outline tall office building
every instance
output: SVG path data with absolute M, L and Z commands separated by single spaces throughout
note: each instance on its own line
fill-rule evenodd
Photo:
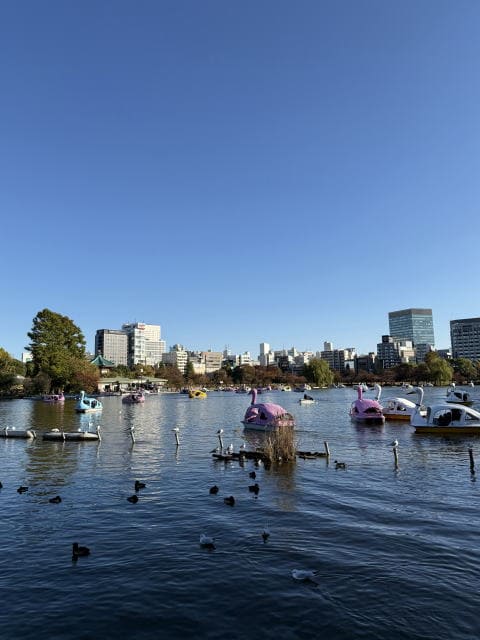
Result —
M 162 362 L 162 356 L 166 349 L 165 341 L 161 340 L 161 327 L 158 325 L 151 325 L 143 323 L 127 323 L 122 325 L 122 329 L 128 336 L 128 365 L 133 366 L 139 364 L 154 366 Z
M 454 358 L 466 358 L 477 361 L 480 360 L 480 317 L 475 318 L 454 320 L 450 321 L 450 329 L 452 356 Z
M 432 309 L 411 308 L 403 310 L 391 312 L 389 314 L 389 335 L 395 339 L 402 340 L 410 340 L 415 344 L 428 344 L 434 346 L 434 335 Z
M 106 329 L 96 330 L 95 341 L 95 355 L 102 355 L 104 358 L 113 362 L 118 366 L 120 365 L 127 366 L 128 362 L 128 337 L 126 332 L 121 330 Z

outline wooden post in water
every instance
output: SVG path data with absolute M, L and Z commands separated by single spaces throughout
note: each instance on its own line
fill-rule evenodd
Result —
M 399 467 L 398 454 L 398 447 L 396 445 L 393 447 L 394 459 L 395 463 L 395 467 L 396 471 Z
M 324 441 L 324 445 L 327 458 L 331 457 L 330 456 L 330 453 L 328 443 L 327 441 Z
M 219 439 L 220 447 L 220 451 L 223 452 L 224 446 L 222 437 L 223 431 L 223 429 L 219 429 L 217 432 L 218 437 Z
M 132 442 L 133 443 L 135 443 L 135 437 L 134 432 L 135 430 L 133 426 L 131 426 L 130 429 L 129 429 Z
M 173 430 L 173 431 L 175 434 L 176 445 L 178 448 L 179 444 L 180 444 L 178 435 L 179 429 L 180 428 L 176 427 Z
M 475 472 L 475 464 L 472 447 L 470 447 L 468 448 L 470 463 L 470 471 L 473 475 Z

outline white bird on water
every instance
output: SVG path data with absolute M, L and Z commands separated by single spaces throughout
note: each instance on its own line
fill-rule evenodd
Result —
M 203 534 L 200 535 L 200 545 L 206 548 L 215 549 L 214 538 L 203 533 Z
M 295 580 L 302 581 L 309 581 L 307 580 L 313 581 L 318 572 L 317 571 L 309 570 L 294 569 L 293 571 L 292 569 L 292 576 Z

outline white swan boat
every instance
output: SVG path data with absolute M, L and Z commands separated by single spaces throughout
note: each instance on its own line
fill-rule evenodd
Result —
M 419 411 L 421 415 L 426 415 L 426 410 L 422 407 L 423 397 L 423 389 L 419 387 L 413 388 L 407 394 L 419 394 L 418 403 L 402 397 L 395 397 L 387 398 L 382 402 L 383 414 L 387 420 L 410 421 L 417 409 L 419 405 Z M 374 388 L 375 388 L 377 392 L 376 399 L 378 403 L 380 400 L 382 389 L 377 383 Z
M 446 402 L 465 405 L 470 406 L 475 403 L 480 403 L 480 397 L 473 395 L 472 391 L 459 388 L 456 387 L 455 383 L 452 383 L 447 389 Z M 473 384 L 470 386 L 473 387 Z
M 472 408 L 464 405 L 445 402 L 441 402 L 427 407 L 426 414 L 422 416 L 418 409 L 412 417 L 411 421 L 411 425 L 415 427 L 416 433 L 421 433 L 445 435 L 480 435 L 480 413 Z

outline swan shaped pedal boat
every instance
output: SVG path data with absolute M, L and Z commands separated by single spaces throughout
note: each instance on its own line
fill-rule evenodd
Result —
M 101 411 L 103 407 L 102 403 L 98 399 L 86 396 L 84 391 L 81 391 L 80 396 L 76 404 L 75 409 L 78 412 L 83 413 L 87 413 Z

